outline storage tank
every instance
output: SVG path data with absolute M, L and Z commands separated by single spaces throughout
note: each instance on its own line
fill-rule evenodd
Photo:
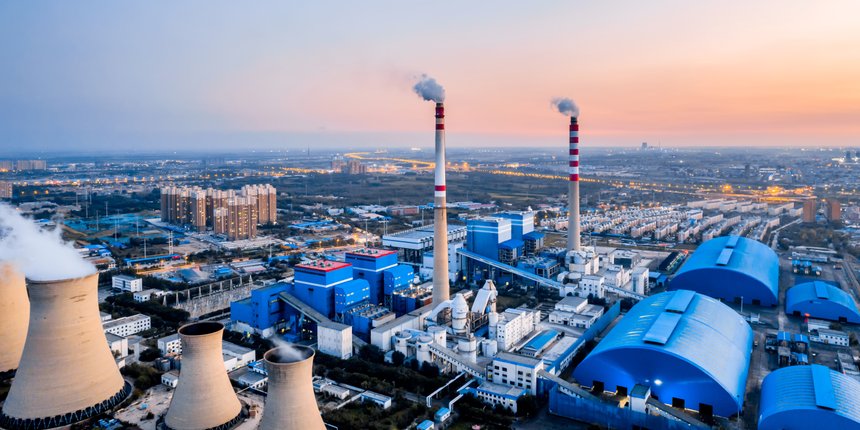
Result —
M 485 339 L 481 343 L 482 350 L 482 354 L 486 357 L 494 357 L 498 352 L 498 344 L 496 340 Z
M 198 322 L 182 326 L 179 330 L 183 358 L 178 382 L 165 417 L 165 424 L 171 430 L 228 429 L 241 420 L 241 405 L 233 389 L 226 372 L 222 352 L 223 324 L 216 322 Z
M 477 343 L 476 339 L 472 334 L 468 337 L 459 339 L 458 342 L 458 350 L 460 354 L 468 358 L 470 362 L 475 363 L 477 359 Z
M 395 336 L 395 350 L 401 353 L 406 357 L 408 356 L 408 342 L 412 337 L 411 333 L 404 331 L 400 331 Z
M 467 332 L 468 311 L 469 312 L 468 304 L 462 294 L 458 293 L 454 297 L 452 305 L 452 328 L 455 334 L 462 334 Z
M 7 429 L 40 429 L 66 426 L 108 411 L 126 399 L 131 392 L 131 386 L 122 377 L 107 343 L 100 318 L 97 296 L 98 273 L 78 278 L 47 281 L 27 280 L 27 289 L 30 301 L 30 315 L 27 336 L 19 367 L 0 416 L 0 427 Z
M 431 336 L 436 344 L 440 346 L 447 347 L 447 341 L 446 343 L 447 335 L 447 329 L 443 326 L 431 326 L 427 331 Z
M 24 348 L 30 312 L 30 308 L 24 275 L 20 272 L 10 263 L 0 262 L 0 328 L 0 373 L 13 370 L 17 368 Z
M 268 373 L 268 391 L 260 427 L 260 430 L 324 430 L 325 428 L 314 394 L 312 381 L 313 375 L 313 363 L 314 351 L 310 348 L 302 346 L 274 348 L 264 355 L 265 366 Z
M 431 362 L 430 346 L 433 342 L 433 338 L 428 335 L 421 335 L 418 339 L 416 345 L 417 350 L 416 353 L 416 358 L 420 366 L 421 365 L 426 362 Z

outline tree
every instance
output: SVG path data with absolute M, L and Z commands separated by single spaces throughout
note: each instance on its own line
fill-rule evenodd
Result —
M 139 359 L 141 361 L 152 361 L 160 357 L 161 357 L 161 351 L 156 348 L 148 348 L 141 352 Z
M 517 399 L 517 415 L 528 417 L 533 415 L 538 409 L 537 399 L 533 395 L 527 394 Z
M 384 360 L 384 354 L 380 348 L 374 345 L 369 344 L 362 347 L 359 351 L 359 356 L 363 359 L 375 363 L 382 363 Z
M 403 353 L 399 351 L 395 351 L 392 355 L 392 364 L 396 366 L 401 366 L 405 360 L 405 356 Z

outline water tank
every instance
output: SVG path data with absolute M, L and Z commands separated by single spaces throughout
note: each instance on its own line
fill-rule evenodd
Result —
M 418 360 L 419 366 L 426 362 L 431 362 L 430 346 L 433 342 L 433 338 L 428 335 L 421 335 L 418 339 L 416 345 L 416 359 Z
M 475 337 L 470 335 L 470 336 L 466 338 L 462 338 L 458 340 L 458 352 L 462 355 L 468 358 L 469 361 L 473 363 L 477 361 L 477 342 Z
M 487 357 L 494 357 L 498 352 L 498 344 L 496 340 L 486 339 L 481 342 L 482 354 Z
M 447 345 L 446 338 L 447 340 L 447 329 L 442 326 L 431 326 L 428 330 L 429 334 L 433 337 L 435 343 L 440 346 L 446 347 Z
M 404 331 L 400 331 L 395 336 L 395 350 L 403 354 L 405 358 L 408 355 L 408 344 L 412 337 L 411 333 Z

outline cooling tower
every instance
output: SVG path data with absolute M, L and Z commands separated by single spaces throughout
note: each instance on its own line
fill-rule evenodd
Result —
M 579 131 L 578 118 L 571 115 L 569 130 L 569 170 L 568 203 L 569 209 L 567 251 L 576 251 L 580 250 L 580 211 L 579 168 L 580 164 L 579 153 Z
M 448 300 L 450 296 L 448 250 L 447 208 L 446 195 L 446 153 L 444 119 L 444 103 L 436 103 L 435 159 L 434 198 L 434 237 L 433 254 L 434 258 L 432 304 L 438 305 Z
M 314 351 L 309 347 L 297 346 L 294 352 L 284 346 L 270 350 L 264 355 L 265 365 L 268 375 L 268 391 L 260 426 L 260 430 L 321 430 L 325 429 L 315 398 L 312 384 Z
M 54 281 L 26 281 L 30 302 L 30 316 L 26 342 L 18 369 L 0 418 L 0 427 L 8 429 L 44 429 L 68 425 L 107 411 L 122 402 L 131 393 L 131 386 L 122 378 L 106 341 L 100 318 L 97 297 L 97 273 L 80 278 Z
M 224 429 L 230 428 L 241 420 L 241 405 L 231 385 L 224 366 L 222 351 L 223 324 L 215 322 L 197 322 L 180 327 L 179 332 L 182 348 L 182 365 L 178 382 L 165 418 L 165 425 L 171 430 L 191 430 Z
M 3 330 L 0 330 L 0 373 L 16 369 L 19 363 L 26 339 L 30 308 L 24 276 L 9 263 L 0 263 L 0 326 Z

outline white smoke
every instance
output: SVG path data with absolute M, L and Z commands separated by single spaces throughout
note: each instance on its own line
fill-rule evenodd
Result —
M 445 90 L 435 79 L 425 74 L 422 74 L 419 81 L 413 86 L 413 91 L 427 101 L 444 102 L 445 96 Z
M 580 113 L 579 107 L 577 105 L 572 99 L 568 98 L 554 98 L 551 103 L 554 108 L 564 115 L 574 117 L 578 117 Z
M 276 359 L 280 362 L 284 363 L 291 362 L 297 362 L 306 358 L 304 353 L 292 344 L 278 337 L 272 337 L 271 339 L 277 349 Z
M 49 281 L 76 278 L 86 276 L 95 272 L 95 267 L 83 260 L 75 249 L 60 238 L 61 230 L 59 226 L 51 231 L 43 230 L 30 219 L 24 217 L 9 205 L 0 204 L 0 261 L 10 261 L 30 279 L 38 281 Z

